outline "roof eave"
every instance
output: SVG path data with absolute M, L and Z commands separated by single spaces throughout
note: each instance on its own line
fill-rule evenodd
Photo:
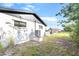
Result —
M 9 13 L 20 14 L 31 14 L 35 16 L 40 22 L 46 26 L 47 26 L 36 13 L 32 13 L 28 12 L 17 11 L 13 10 L 14 11 L 10 10 L 0 9 L 0 12 Z

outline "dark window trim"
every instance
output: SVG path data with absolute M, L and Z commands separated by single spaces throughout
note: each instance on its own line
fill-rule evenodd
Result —
M 26 22 L 15 20 L 14 21 L 14 26 L 21 27 L 26 27 Z

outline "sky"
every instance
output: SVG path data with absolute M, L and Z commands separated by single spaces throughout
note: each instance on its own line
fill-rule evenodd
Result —
M 59 21 L 65 19 L 61 16 L 56 16 L 57 13 L 62 9 L 62 5 L 57 3 L 0 3 L 0 6 L 10 8 L 19 9 L 28 11 L 36 13 L 38 15 L 39 15 L 40 18 L 46 23 L 48 28 L 52 27 L 50 28 L 56 28 L 63 29 L 63 28 L 60 24 L 58 27 L 58 23 Z M 64 5 L 65 5 L 65 4 L 64 3 Z

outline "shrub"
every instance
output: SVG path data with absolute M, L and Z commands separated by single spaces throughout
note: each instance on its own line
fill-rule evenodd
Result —
M 72 33 L 71 37 L 73 41 L 74 42 L 75 42 L 77 47 L 79 47 L 79 36 L 77 34 L 73 33 Z

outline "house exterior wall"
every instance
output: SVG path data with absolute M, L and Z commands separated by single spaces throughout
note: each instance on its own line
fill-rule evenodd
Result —
M 30 40 L 30 37 L 31 37 L 30 34 L 32 33 L 33 36 L 35 34 L 35 30 L 40 30 L 41 32 L 39 41 L 42 41 L 42 39 L 41 38 L 44 36 L 44 33 L 45 33 L 45 26 L 42 23 L 40 23 L 40 21 L 38 21 L 38 19 L 36 18 L 33 15 L 26 15 L 25 14 L 23 15 L 23 14 L 17 14 L 17 15 L 20 15 L 21 17 L 23 17 L 23 18 L 14 17 L 15 17 L 4 13 L 0 13 L 0 37 L 3 33 L 1 33 L 2 32 L 6 33 L 4 34 L 4 39 L 2 39 L 0 38 L 0 41 L 3 42 L 3 44 L 4 46 L 7 45 L 7 44 L 6 45 L 4 41 L 6 41 L 7 42 L 7 39 L 8 37 L 12 37 L 13 38 L 15 44 L 23 43 L 22 42 L 29 41 Z M 26 22 L 26 27 L 20 27 L 19 29 L 18 27 L 14 26 L 14 20 L 17 20 L 18 21 Z M 17 39 L 17 34 L 19 30 L 21 32 L 21 35 L 22 35 L 22 39 L 21 36 L 19 36 L 21 38 L 20 41 L 18 42 L 19 39 Z M 39 28 L 39 25 L 43 26 L 43 28 L 41 29 Z M 23 19 L 23 18 L 25 18 Z M 35 21 L 37 21 L 35 22 Z M 31 39 L 32 39 L 32 38 Z
M 20 16 L 27 20 L 27 27 L 25 27 L 29 29 L 27 29 L 28 31 L 26 32 L 30 33 L 33 29 L 33 32 L 35 32 L 35 30 L 40 30 L 41 34 L 40 33 L 40 37 L 43 37 L 45 33 L 45 29 L 46 27 L 39 21 L 38 20 L 37 18 L 36 18 L 32 15 L 20 14 Z M 41 30 L 39 27 L 40 24 L 43 28 Z M 42 39 L 39 40 L 42 41 Z

